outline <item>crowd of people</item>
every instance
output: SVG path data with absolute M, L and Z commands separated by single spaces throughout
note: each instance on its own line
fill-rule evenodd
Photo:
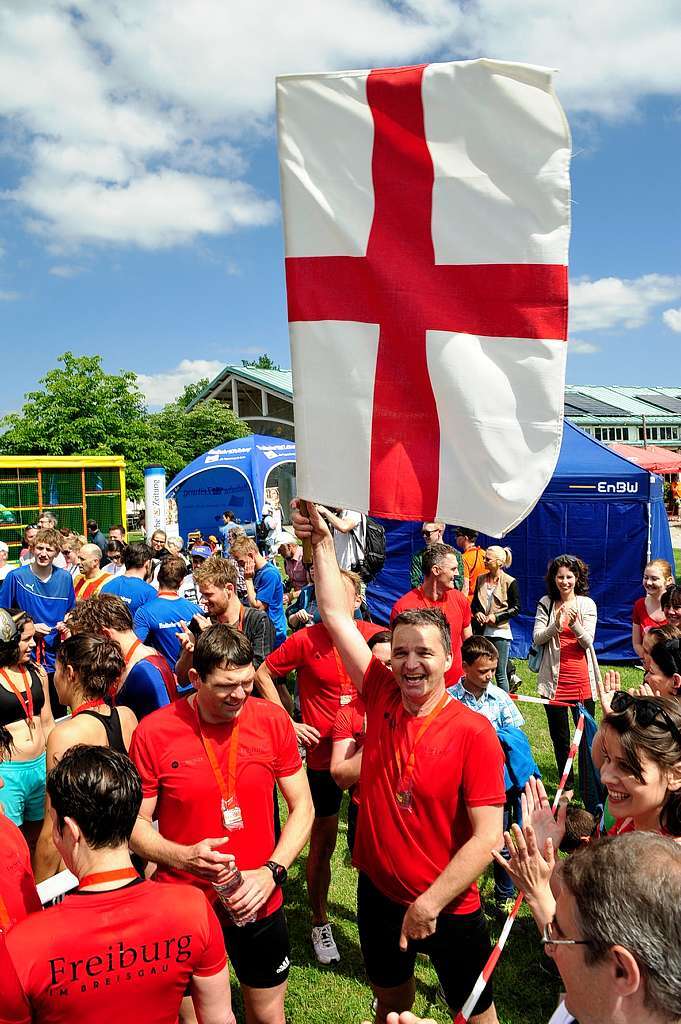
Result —
M 521 595 L 509 548 L 478 546 L 475 531 L 460 527 L 446 545 L 444 523 L 423 523 L 423 547 L 412 556 L 409 590 L 393 605 L 389 628 L 371 621 L 366 602 L 367 519 L 351 510 L 297 505 L 290 533 L 274 515 L 262 547 L 226 510 L 218 538 L 194 537 L 190 546 L 158 529 L 146 541 L 128 543 L 122 525 L 104 535 L 94 521 L 82 538 L 62 529 L 48 512 L 26 534 L 19 566 L 0 574 L 0 866 L 0 1021 L 81 1021 L 125 1015 L 143 1021 L 233 1024 L 228 959 L 238 980 L 248 1024 L 283 1024 L 292 951 L 284 906 L 288 871 L 309 842 L 305 867 L 312 951 L 321 966 L 340 962 L 328 897 L 344 793 L 349 790 L 347 843 L 358 875 L 356 920 L 362 954 L 378 1024 L 413 1024 L 414 966 L 419 952 L 430 957 L 452 1017 L 462 1009 L 492 951 L 486 910 L 503 920 L 521 890 L 538 927 L 538 941 L 556 964 L 566 994 L 551 1020 L 584 1024 L 650 1024 L 681 1020 L 681 592 L 666 561 L 645 566 L 642 596 L 632 611 L 632 641 L 646 671 L 638 690 L 625 691 L 618 672 L 601 672 L 594 649 L 598 611 L 589 594 L 589 568 L 578 556 L 558 555 L 547 568 L 546 591 L 536 607 L 531 659 L 560 778 L 571 746 L 573 723 L 583 716 L 594 724 L 578 751 L 579 805 L 571 771 L 557 815 L 552 813 L 516 699 L 519 678 L 509 657 Z M 67 869 L 78 886 L 44 911 L 35 887 Z M 469 1018 L 475 1024 L 496 1024 L 493 979 L 486 977 Z M 477 880 L 492 865 L 493 903 L 483 908 Z

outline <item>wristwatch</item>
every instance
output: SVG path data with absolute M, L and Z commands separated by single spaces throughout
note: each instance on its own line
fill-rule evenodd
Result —
M 275 885 L 280 886 L 286 883 L 288 877 L 288 873 L 286 868 L 271 859 L 265 865 L 272 873 Z

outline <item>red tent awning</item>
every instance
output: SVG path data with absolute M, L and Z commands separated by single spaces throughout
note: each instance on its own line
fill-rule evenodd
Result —
M 651 472 L 663 474 L 677 473 L 681 472 L 681 453 L 654 445 L 649 445 L 645 448 L 621 443 L 613 443 L 608 446 L 621 455 L 645 469 Z

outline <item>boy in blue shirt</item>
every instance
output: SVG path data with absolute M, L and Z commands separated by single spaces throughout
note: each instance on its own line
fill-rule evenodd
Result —
M 21 608 L 35 623 L 35 660 L 43 665 L 51 680 L 55 665 L 55 652 L 58 639 L 57 627 L 75 604 L 75 598 L 72 576 L 67 570 L 52 565 L 60 551 L 62 538 L 58 531 L 51 529 L 38 529 L 34 544 L 34 559 L 31 563 L 12 570 L 5 578 L 0 589 L 0 608 Z
M 198 605 L 178 596 L 177 590 L 187 572 L 187 566 L 183 559 L 177 556 L 168 556 L 161 562 L 158 575 L 159 590 L 155 599 L 147 602 L 139 607 L 133 618 L 134 632 L 142 642 L 147 642 L 157 649 L 164 657 L 173 671 L 181 650 L 178 634 L 182 632 L 182 622 L 188 622 L 196 615 L 204 615 L 203 611 Z
M 489 639 L 483 636 L 473 635 L 463 642 L 461 652 L 464 674 L 459 682 L 448 688 L 448 693 L 471 709 L 487 717 L 497 732 L 506 727 L 522 728 L 524 720 L 514 702 L 505 691 L 493 683 L 497 666 L 498 652 Z M 515 890 L 508 873 L 494 861 L 493 869 L 495 885 L 494 900 L 498 910 L 506 914 L 515 896 Z M 508 799 L 504 809 L 504 830 L 509 829 L 513 801 Z
M 243 569 L 246 587 L 246 601 L 249 606 L 266 611 L 275 630 L 275 648 L 283 643 L 287 635 L 287 626 L 283 601 L 284 594 L 282 578 L 277 567 L 263 556 L 253 541 L 246 537 L 237 539 L 232 546 L 232 556 Z
M 147 582 L 151 572 L 151 563 L 153 556 L 151 548 L 145 542 L 136 542 L 127 546 L 123 554 L 125 573 L 114 577 L 103 585 L 102 593 L 118 596 L 128 605 L 130 612 L 133 617 L 139 608 L 144 604 L 157 597 L 157 590 Z

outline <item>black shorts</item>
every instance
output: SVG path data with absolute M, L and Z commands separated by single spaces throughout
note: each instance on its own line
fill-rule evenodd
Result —
M 413 975 L 417 953 L 424 953 L 429 956 L 445 994 L 449 1008 L 455 1013 L 459 1011 L 468 997 L 491 951 L 491 945 L 484 916 L 481 910 L 462 915 L 442 914 L 438 917 L 435 933 L 424 940 L 410 941 L 406 953 L 399 949 L 399 940 L 403 919 L 408 907 L 391 901 L 377 889 L 365 874 L 360 872 L 358 883 L 358 924 L 360 941 L 367 975 L 373 984 L 382 988 L 391 988 L 406 983 Z M 489 1008 L 493 1000 L 492 983 L 488 982 L 472 1014 L 478 1014 Z
M 315 812 L 315 817 L 324 817 L 338 815 L 342 803 L 343 791 L 335 782 L 329 769 L 315 770 L 308 767 L 307 774 Z
M 287 924 L 284 908 L 280 907 L 277 911 L 261 919 L 240 927 L 227 923 L 222 913 L 217 910 L 225 941 L 226 950 L 240 984 L 255 988 L 274 988 L 287 980 L 290 966 L 290 944 Z

